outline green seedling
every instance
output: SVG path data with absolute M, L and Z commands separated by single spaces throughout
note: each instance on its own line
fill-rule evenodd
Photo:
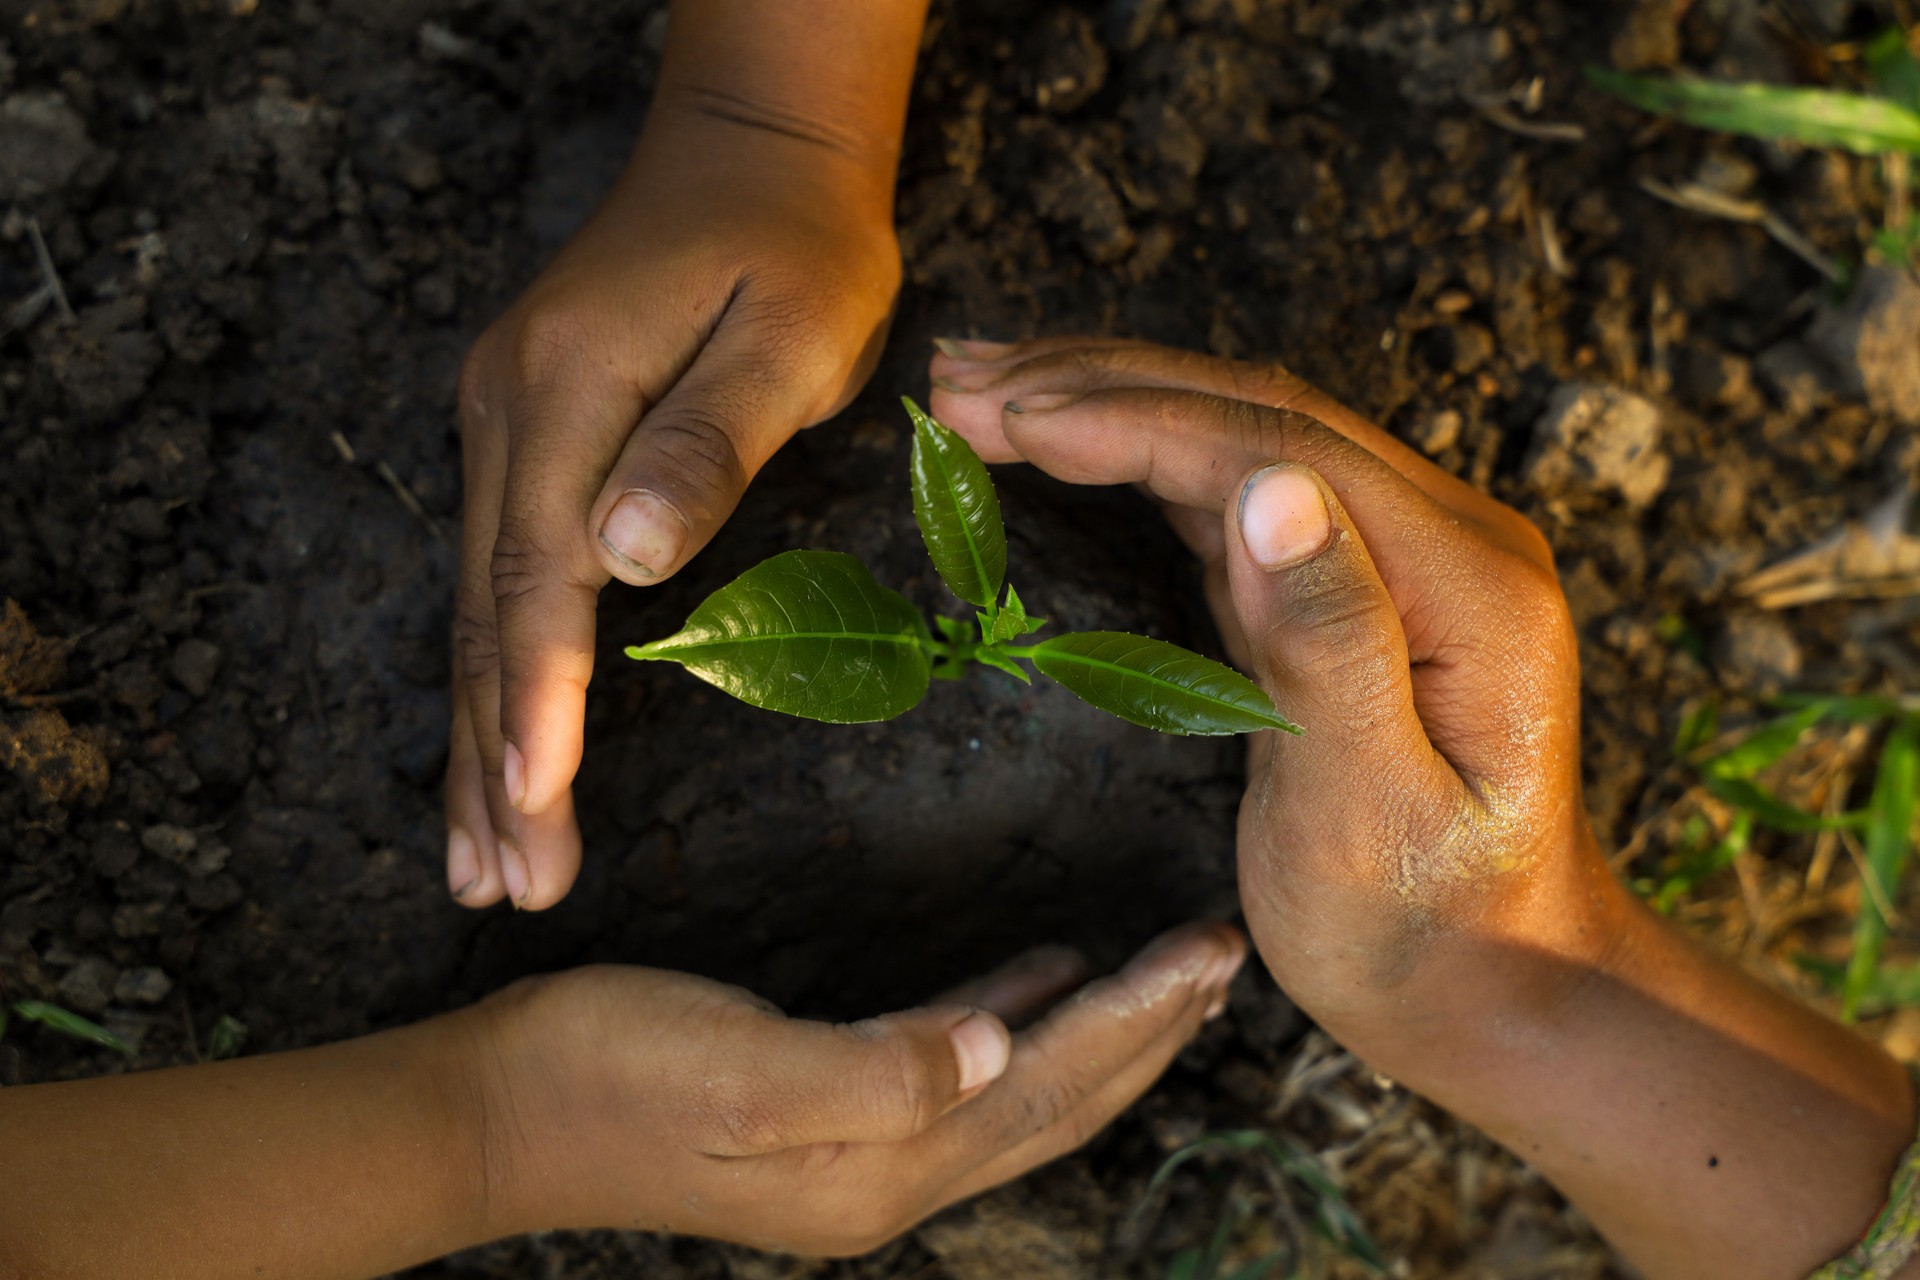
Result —
M 1883 31 L 1861 49 L 1866 92 L 1631 74 L 1589 66 L 1587 76 L 1602 89 L 1647 112 L 1699 127 L 1881 157 L 1890 202 L 1886 224 L 1870 237 L 1873 247 L 1887 260 L 1912 266 L 1920 262 L 1920 214 L 1911 210 L 1912 156 L 1920 154 L 1920 66 L 1911 36 L 1896 25 Z
M 1710 699 L 1684 717 L 1674 744 L 1676 754 L 1694 759 L 1706 789 L 1735 811 L 1726 835 L 1711 841 L 1706 821 L 1695 814 L 1683 832 L 1683 849 L 1662 879 L 1637 879 L 1634 888 L 1667 914 L 1706 877 L 1728 866 L 1747 848 L 1756 825 L 1790 833 L 1843 831 L 1861 839 L 1863 890 L 1847 963 L 1838 964 L 1804 956 L 1797 961 L 1839 995 L 1845 1020 L 1920 1003 L 1920 966 L 1882 964 L 1893 902 L 1913 853 L 1915 820 L 1920 805 L 1920 713 L 1908 699 L 1868 696 L 1801 695 L 1777 700 L 1784 713 L 1717 752 L 1706 751 L 1717 732 L 1718 702 Z M 1879 755 L 1874 786 L 1864 808 L 1830 815 L 1816 814 L 1785 802 L 1755 780 L 1759 773 L 1784 759 L 1817 725 L 1827 722 L 1867 725 L 1892 723 Z
M 49 1003 L 31 1000 L 14 1002 L 11 1006 L 12 1015 L 26 1021 L 38 1023 L 63 1034 L 133 1056 L 133 1050 L 122 1039 L 92 1021 Z M 0 1006 L 0 1035 L 4 1035 L 8 1020 L 7 1009 Z
M 1095 707 L 1139 725 L 1170 734 L 1227 735 L 1271 728 L 1300 734 L 1255 684 L 1229 667 L 1164 641 L 1122 632 L 1066 633 L 1032 643 L 1015 643 L 1046 627 L 1046 620 L 1029 614 L 1014 587 L 1005 583 L 1007 541 L 997 496 L 985 466 L 966 442 L 906 399 L 914 430 L 910 485 L 915 517 L 933 565 L 952 593 L 975 607 L 973 622 L 936 616 L 937 637 L 911 601 L 880 584 L 858 559 L 841 553 L 796 549 L 764 561 L 702 601 L 676 635 L 625 650 L 635 660 L 676 662 L 707 683 L 759 708 L 836 724 L 890 720 L 919 705 L 934 679 L 958 679 L 973 663 L 989 666 L 1030 684 L 1026 662 Z
M 1128 1225 L 1137 1232 L 1144 1226 L 1176 1170 L 1202 1156 L 1229 1155 L 1252 1161 L 1267 1179 L 1283 1216 L 1292 1218 L 1297 1202 L 1305 1200 L 1315 1236 L 1337 1255 L 1376 1273 L 1387 1268 L 1383 1255 L 1322 1163 L 1286 1140 L 1261 1130 L 1236 1130 L 1205 1135 L 1170 1155 L 1155 1173 Z M 1264 1280 L 1285 1265 L 1302 1263 L 1298 1250 L 1290 1245 L 1272 1250 L 1231 1271 L 1225 1269 L 1233 1239 L 1251 1215 L 1251 1206 L 1238 1194 L 1231 1195 L 1208 1243 L 1183 1249 L 1172 1261 L 1167 1280 Z

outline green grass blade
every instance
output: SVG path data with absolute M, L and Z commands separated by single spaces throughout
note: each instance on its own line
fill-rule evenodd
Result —
M 1906 32 L 1897 25 L 1882 32 L 1866 45 L 1864 52 L 1867 67 L 1877 92 L 1898 104 L 1920 112 L 1920 60 L 1916 57 Z
M 1718 734 L 1720 703 L 1717 696 L 1709 696 L 1685 716 L 1677 729 L 1672 748 L 1673 755 L 1682 758 L 1689 756 L 1712 740 Z
M 1708 773 L 1702 782 L 1709 793 L 1740 810 L 1749 813 L 1766 825 L 1776 830 L 1793 833 L 1804 833 L 1865 827 L 1869 817 L 1863 813 L 1846 813 L 1830 816 L 1813 813 L 1782 801 L 1762 785 L 1744 777 L 1723 777 Z
M 1842 997 L 1842 1016 L 1850 1021 L 1855 1018 L 1878 973 L 1889 924 L 1880 904 L 1891 902 L 1912 851 L 1912 833 L 1916 802 L 1916 787 L 1920 785 L 1920 715 L 1908 715 L 1893 729 L 1882 751 L 1869 810 L 1871 817 L 1865 840 L 1865 873 L 1873 883 L 1864 885 Z
M 1590 66 L 1587 74 L 1596 85 L 1643 110 L 1700 127 L 1765 138 L 1794 140 L 1810 146 L 1839 148 L 1869 156 L 1895 151 L 1920 153 L 1920 112 L 1891 101 L 1842 92 L 1754 83 L 1730 83 L 1696 79 L 1638 76 Z
M 908 600 L 878 583 L 861 561 L 844 553 L 789 551 L 758 564 L 699 604 L 678 634 L 625 651 L 633 659 L 675 661 L 699 678 L 754 706 L 829 723 L 858 723 L 892 719 L 918 704 L 929 688 L 931 642 L 920 614 Z
M 1096 707 L 1144 727 L 1171 734 L 1222 735 L 1273 729 L 1299 734 L 1302 730 L 1278 712 L 1259 686 L 1231 668 L 1166 642 L 1121 632 L 1087 632 L 1062 635 L 1033 645 L 1004 651 L 1033 662 L 1040 671 Z
M 1801 708 L 1788 715 L 1771 721 L 1749 734 L 1729 750 L 1700 762 L 1702 770 L 1708 777 L 1749 779 L 1784 758 L 1799 742 L 1806 732 L 1825 717 L 1829 709 L 1825 701 Z
M 910 472 L 915 517 L 929 554 L 940 576 L 956 595 L 993 615 L 1006 572 L 1007 542 L 997 495 L 984 463 L 961 436 L 931 418 L 910 398 L 901 398 L 915 427 Z
M 1866 695 L 1786 694 L 1769 700 L 1769 705 L 1781 711 L 1798 711 L 1820 707 L 1822 718 L 1850 724 L 1869 724 L 1899 715 L 1912 708 L 1900 698 Z
M 133 1056 L 133 1050 L 120 1038 L 92 1021 L 54 1005 L 38 1001 L 20 1001 L 13 1005 L 13 1013 L 25 1020 L 36 1022 L 60 1033 L 117 1051 L 128 1056 Z

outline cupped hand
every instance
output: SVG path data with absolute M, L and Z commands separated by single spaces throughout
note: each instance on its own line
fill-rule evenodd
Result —
M 477 1006 L 485 1047 L 477 1092 L 484 1105 L 490 1227 L 496 1234 L 557 1227 L 669 1230 L 815 1256 L 860 1253 L 877 1246 L 946 1204 L 1006 1181 L 1083 1143 L 1145 1090 L 1225 999 L 1227 984 L 1245 957 L 1245 942 L 1230 925 L 1198 923 L 1162 936 L 1118 973 L 1087 984 L 1084 961 L 1063 948 L 1036 951 L 926 1007 L 844 1026 L 793 1020 L 747 992 L 684 974 L 602 966 L 524 982 Z
M 669 577 L 712 537 L 763 462 L 797 430 L 836 413 L 863 382 L 883 341 L 900 272 L 890 208 L 891 177 L 820 144 L 656 104 L 654 118 L 613 194 L 518 301 L 472 347 L 461 376 L 465 509 L 454 633 L 453 725 L 446 787 L 449 891 L 474 908 L 505 899 L 535 910 L 558 902 L 574 881 L 581 853 L 569 789 L 581 757 L 585 691 L 592 672 L 597 594 L 610 578 L 641 586 Z
M 1350 1047 L 1391 1057 L 1410 1029 L 1469 1008 L 1516 1007 L 1494 999 L 1496 986 L 1534 979 L 1477 958 L 1526 950 L 1587 959 L 1616 944 L 1623 905 L 1585 824 L 1578 767 L 1578 673 L 1574 634 L 1545 539 L 1519 514 L 1452 477 L 1285 370 L 1219 360 L 1130 342 L 1062 339 L 1013 346 L 946 342 L 934 363 L 933 411 L 991 459 L 1023 459 L 1068 482 L 1144 485 L 1205 564 L 1209 596 L 1233 656 L 1306 731 L 1298 740 L 1267 733 L 1254 738 L 1239 831 L 1243 903 L 1256 946 L 1287 992 Z M 1540 1003 L 1554 991 L 1504 993 Z

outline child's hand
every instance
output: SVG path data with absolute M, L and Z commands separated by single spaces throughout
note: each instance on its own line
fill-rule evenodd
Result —
M 1861 1238 L 1915 1129 L 1912 1088 L 1898 1064 L 1876 1046 L 1699 950 L 1634 900 L 1611 874 L 1589 831 L 1580 794 L 1576 641 L 1545 540 L 1517 513 L 1471 489 L 1287 373 L 1125 343 L 1068 340 L 1006 349 L 951 344 L 935 365 L 934 411 L 991 456 L 1025 458 L 1064 480 L 1145 485 L 1206 563 L 1210 599 L 1232 650 L 1306 736 L 1257 735 L 1239 824 L 1243 908 L 1262 957 L 1295 1001 L 1360 1057 L 1482 1127 L 1551 1178 L 1646 1276 L 1692 1280 L 1803 1276 Z
M 581 856 L 569 789 L 581 756 L 585 690 L 592 672 L 597 592 L 613 577 L 639 586 L 670 576 L 713 536 L 760 465 L 796 431 L 836 413 L 864 381 L 884 337 L 900 270 L 891 217 L 891 159 L 864 165 L 826 145 L 715 117 L 663 89 L 635 157 L 605 205 L 471 351 L 461 381 L 466 505 L 454 639 L 454 720 L 447 778 L 450 889 L 461 904 L 481 908 L 508 896 L 521 908 L 544 909 L 565 896 Z
M 696 1234 L 809 1255 L 846 1255 L 874 1248 L 944 1205 L 1003 1182 L 1082 1144 L 1148 1087 L 1224 998 L 1246 948 L 1237 930 L 1212 924 L 1187 926 L 1158 940 L 1118 974 L 1086 985 L 1083 961 L 1061 949 L 1038 951 L 926 1008 L 842 1026 L 792 1020 L 745 991 L 685 975 L 634 968 L 589 968 L 521 984 L 480 1006 L 493 1070 L 483 1073 L 494 1233 L 553 1227 L 630 1227 Z
M 1062 340 L 985 353 L 986 363 L 939 356 L 933 410 L 993 458 L 1021 457 L 1070 482 L 1142 484 L 1167 505 L 1170 519 L 1205 562 L 1208 593 L 1234 656 L 1307 731 L 1301 740 L 1256 737 L 1240 827 L 1245 911 L 1261 954 L 1291 996 L 1352 1048 L 1393 1056 L 1384 1040 L 1409 1033 L 1409 1003 L 1460 1004 L 1444 987 L 1465 949 L 1530 945 L 1597 956 L 1617 931 L 1596 915 L 1594 884 L 1611 882 L 1586 833 L 1577 766 L 1578 673 L 1572 629 L 1544 538 L 1516 513 L 1457 480 L 1287 373 L 1136 344 Z M 1482 979 L 1474 996 L 1503 996 Z
M 508 1234 L 555 1227 L 668 1230 L 817 1255 L 860 1252 L 891 1238 L 941 1206 L 1008 1180 L 1079 1145 L 1140 1095 L 1219 1007 L 1247 949 L 1240 933 L 1225 924 L 1194 924 L 1162 936 L 1119 973 L 1084 986 L 1084 962 L 1065 949 L 1041 949 L 931 1006 L 842 1027 L 788 1019 L 747 992 L 685 975 L 638 968 L 593 967 L 520 983 L 468 1010 L 338 1044 L 188 1067 L 0 1090 L 0 1275 L 194 1278 L 379 1276 Z

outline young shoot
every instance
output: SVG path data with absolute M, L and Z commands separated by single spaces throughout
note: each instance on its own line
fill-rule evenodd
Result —
M 905 597 L 881 585 L 858 559 L 841 553 L 795 549 L 766 560 L 705 599 L 676 635 L 625 650 L 635 660 L 676 662 L 701 679 L 757 707 L 830 723 L 872 722 L 898 717 L 922 701 L 933 679 L 956 679 L 978 663 L 1030 684 L 1026 663 L 1094 706 L 1138 725 L 1169 734 L 1222 735 L 1270 729 L 1301 733 L 1253 682 L 1227 666 L 1164 641 L 1122 632 L 1072 632 L 1021 644 L 1048 624 L 1027 611 L 1016 590 L 1006 582 L 1007 542 L 998 499 L 986 467 L 965 440 L 904 399 L 915 429 L 910 476 L 915 516 L 931 560 L 947 587 L 975 608 L 973 623 L 938 615 L 934 629 Z

